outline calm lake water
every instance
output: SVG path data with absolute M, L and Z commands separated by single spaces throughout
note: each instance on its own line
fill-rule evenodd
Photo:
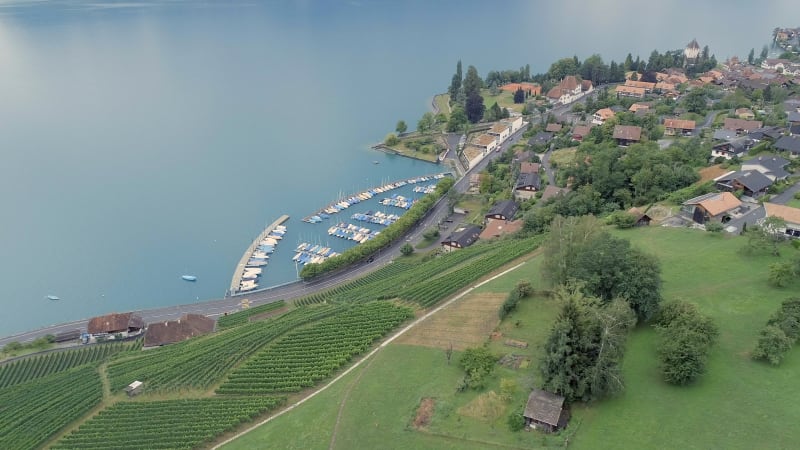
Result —
M 342 194 L 395 179 L 439 171 L 437 166 L 369 150 L 402 118 L 413 124 L 427 109 L 433 95 L 446 89 L 459 57 L 480 72 L 531 65 L 533 73 L 546 71 L 553 59 L 575 55 L 582 59 L 596 52 L 621 62 L 629 51 L 646 59 L 651 51 L 681 48 L 694 37 L 721 60 L 763 46 L 775 26 L 798 26 L 783 21 L 796 15 L 795 2 L 667 1 L 654 8 L 632 1 L 501 2 L 423 1 L 317 1 L 251 2 L 0 2 L 0 308 L 0 335 L 107 312 L 171 305 L 223 296 L 241 253 L 264 226 L 282 214 L 290 214 L 289 234 L 265 272 L 267 285 L 295 280 L 291 249 L 301 240 L 330 241 L 327 235 L 299 220 Z M 197 283 L 183 282 L 181 274 L 197 275 Z M 61 302 L 46 301 L 47 294 L 59 295 Z

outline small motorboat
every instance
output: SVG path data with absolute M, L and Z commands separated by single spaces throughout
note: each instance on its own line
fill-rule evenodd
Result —
M 375 160 L 371 162 L 374 164 L 376 164 L 376 165 L 380 163 L 379 161 Z
M 185 281 L 191 282 L 195 282 L 197 279 L 197 277 L 193 275 L 182 275 L 181 278 Z
M 54 301 L 60 300 L 60 297 L 59 297 L 55 295 L 48 295 L 45 297 L 49 300 Z

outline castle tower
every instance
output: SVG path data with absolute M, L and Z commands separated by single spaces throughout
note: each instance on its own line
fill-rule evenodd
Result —
M 684 50 L 684 54 L 686 59 L 686 64 L 688 65 L 696 63 L 701 50 L 699 45 L 694 38 L 687 46 Z

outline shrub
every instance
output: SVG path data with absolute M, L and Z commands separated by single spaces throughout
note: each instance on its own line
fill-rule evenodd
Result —
M 490 353 L 486 347 L 479 347 L 475 348 L 469 348 L 464 351 L 459 361 L 459 366 L 466 371 L 461 390 L 465 387 L 476 389 L 482 388 L 486 385 L 487 379 L 494 369 L 496 361 L 496 357 Z
M 400 141 L 396 134 L 392 133 L 390 133 L 385 137 L 384 144 L 387 146 L 392 146 L 397 145 Z
M 514 411 L 508 416 L 507 423 L 509 427 L 510 431 L 515 432 L 521 431 L 525 426 L 525 419 L 522 413 Z
M 718 233 L 722 232 L 724 228 L 722 224 L 718 222 L 710 222 L 705 225 L 706 231 L 707 231 L 711 233 Z
M 792 339 L 787 336 L 778 326 L 768 325 L 762 330 L 757 344 L 751 355 L 753 359 L 760 360 L 765 360 L 774 365 L 779 365 L 793 344 Z
M 411 255 L 414 251 L 413 245 L 412 247 L 409 243 L 405 243 L 400 249 L 400 251 L 403 256 L 407 256 Z
M 658 354 L 662 375 L 668 383 L 679 385 L 686 385 L 693 381 L 704 372 L 708 354 L 718 335 L 718 330 L 710 318 L 700 313 L 695 305 L 680 300 L 663 305 L 657 321 L 657 330 L 659 335 Z

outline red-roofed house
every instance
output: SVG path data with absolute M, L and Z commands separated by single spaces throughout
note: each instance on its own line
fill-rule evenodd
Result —
M 665 134 L 673 136 L 678 135 L 690 136 L 696 128 L 696 122 L 691 120 L 673 119 L 665 119 L 664 122 L 665 130 Z

